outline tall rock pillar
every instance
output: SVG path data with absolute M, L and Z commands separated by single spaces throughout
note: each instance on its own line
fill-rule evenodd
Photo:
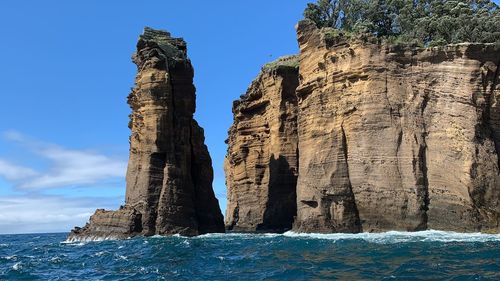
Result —
M 72 233 L 76 236 L 123 236 L 165 234 L 196 235 L 211 232 L 224 232 L 223 218 L 212 188 L 213 173 L 211 159 L 204 141 L 203 130 L 193 118 L 195 107 L 195 88 L 193 84 L 194 71 L 187 55 L 186 42 L 180 38 L 174 38 L 167 32 L 146 28 L 140 37 L 133 58 L 138 70 L 134 87 L 127 100 L 132 110 L 129 125 L 131 130 L 130 143 L 130 154 L 126 178 L 126 205 L 120 210 L 115 212 L 102 210 L 94 215 L 87 226 Z M 126 227 L 120 227 L 118 232 L 115 226 L 117 221 L 122 221 Z M 126 212 L 126 217 L 122 216 L 119 212 Z M 106 214 L 106 219 L 101 214 Z

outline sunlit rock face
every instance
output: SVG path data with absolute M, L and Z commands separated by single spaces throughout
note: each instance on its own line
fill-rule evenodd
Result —
M 414 231 L 428 229 L 499 232 L 500 196 L 499 153 L 500 149 L 500 110 L 497 101 L 500 97 L 499 75 L 500 49 L 492 44 L 474 44 L 468 43 L 432 48 L 414 48 L 390 46 L 370 37 L 349 38 L 329 29 L 319 29 L 310 21 L 302 21 L 296 26 L 300 50 L 298 71 L 278 72 L 262 72 L 252 84 L 247 92 L 233 107 L 234 121 L 229 131 L 228 150 L 225 166 L 228 190 L 227 229 L 243 231 L 282 231 L 293 225 L 293 230 L 300 232 L 371 232 L 393 230 Z M 266 214 L 272 214 L 283 223 L 278 227 Z M 296 197 L 295 204 L 290 203 L 290 197 Z
M 228 203 L 226 213 L 226 225 L 229 230 L 238 231 L 250 231 L 281 232 L 291 228 L 296 211 L 296 201 L 295 188 L 298 169 L 297 148 L 298 144 L 297 135 L 297 102 L 295 94 L 295 90 L 298 85 L 298 57 L 287 57 L 265 66 L 240 100 L 234 102 L 233 106 L 234 122 L 229 131 L 229 137 L 227 141 L 229 147 L 225 161 L 226 182 L 228 190 Z
M 297 89 L 298 108 L 299 170 L 297 186 L 297 214 L 294 230 L 308 232 L 342 232 L 437 229 L 467 231 L 498 229 L 500 188 L 499 161 L 500 141 L 499 74 L 500 50 L 492 44 L 463 44 L 416 50 L 392 47 L 359 39 L 350 40 L 341 36 L 332 36 L 323 30 L 317 29 L 311 22 L 303 21 L 297 27 L 300 50 L 300 84 Z
M 134 87 L 128 98 L 128 102 L 132 110 L 129 126 L 131 130 L 130 143 L 130 155 L 126 179 L 126 206 L 118 211 L 96 212 L 86 227 L 70 234 L 70 236 L 90 236 L 98 229 L 102 236 L 114 236 L 125 237 L 137 235 L 173 234 L 194 235 L 212 232 L 224 232 L 223 218 L 212 188 L 213 173 L 211 159 L 204 143 L 204 131 L 193 118 L 195 107 L 195 88 L 193 84 L 193 68 L 187 56 L 186 44 L 182 38 L 172 38 L 168 32 L 146 28 L 140 37 L 133 58 L 138 70 Z M 119 233 L 115 233 L 115 229 L 120 229 Z

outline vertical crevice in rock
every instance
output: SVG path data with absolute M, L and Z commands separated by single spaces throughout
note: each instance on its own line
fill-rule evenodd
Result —
M 397 138 L 396 153 L 395 153 L 398 158 L 397 165 L 396 163 L 397 173 L 398 175 L 400 180 L 400 184 L 402 187 L 403 183 L 402 174 L 400 164 L 401 161 L 399 161 L 401 149 L 403 138 L 403 130 L 404 129 L 400 128 L 398 133 L 396 134 L 398 135 Z
M 425 116 L 425 111 L 428 105 L 430 99 L 428 91 L 424 91 L 420 114 L 421 114 L 422 129 L 420 143 L 419 142 L 418 159 L 419 169 L 422 175 L 422 182 L 420 183 L 417 182 L 417 196 L 420 202 L 420 211 L 422 212 L 420 225 L 419 223 L 415 229 L 416 231 L 421 230 L 425 230 L 427 229 L 429 204 L 430 204 L 429 191 L 429 182 L 427 172 L 428 172 L 427 163 L 427 140 L 426 142 L 427 134 L 427 126 Z
M 420 170 L 422 173 L 422 177 L 423 183 L 418 185 L 420 188 L 417 187 L 417 197 L 421 199 L 421 204 L 420 209 L 422 213 L 421 219 L 421 223 L 415 228 L 416 231 L 421 230 L 426 230 L 427 228 L 428 216 L 427 212 L 429 209 L 430 200 L 429 199 L 429 184 L 427 174 L 427 160 L 426 153 L 427 147 L 425 143 L 425 134 L 422 138 L 423 142 L 419 148 L 418 156 L 420 168 Z
M 349 158 L 349 151 L 347 139 L 345 131 L 343 125 L 341 125 L 343 154 L 347 173 L 346 177 L 348 182 L 348 192 L 347 196 L 350 197 L 350 201 L 352 201 L 352 208 L 345 208 L 350 212 L 352 212 L 352 216 L 351 221 L 347 222 L 352 225 L 350 227 L 352 232 L 362 232 L 362 226 L 360 220 L 359 212 L 357 207 L 355 195 L 354 195 L 350 178 L 349 167 L 348 156 Z

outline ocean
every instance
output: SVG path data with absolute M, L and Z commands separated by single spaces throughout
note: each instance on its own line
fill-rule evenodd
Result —
M 415 233 L 393 232 L 373 234 L 297 234 L 289 232 L 284 234 L 210 234 L 192 238 L 176 236 L 170 237 L 157 237 L 65 243 L 66 233 L 51 234 L 0 235 L 0 280 L 466 280 L 500 280 L 500 235 L 482 234 L 466 234 L 437 231 L 424 231 Z

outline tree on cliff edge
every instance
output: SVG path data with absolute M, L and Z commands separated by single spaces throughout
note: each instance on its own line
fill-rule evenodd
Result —
M 313 21 L 319 27 L 330 27 L 350 33 L 367 33 L 396 42 L 409 43 L 425 46 L 430 46 L 464 42 L 480 42 L 485 43 L 500 42 L 500 9 L 494 2 L 487 0 L 426 0 L 422 1 L 416 0 L 319 0 L 315 3 L 308 3 L 303 16 Z

